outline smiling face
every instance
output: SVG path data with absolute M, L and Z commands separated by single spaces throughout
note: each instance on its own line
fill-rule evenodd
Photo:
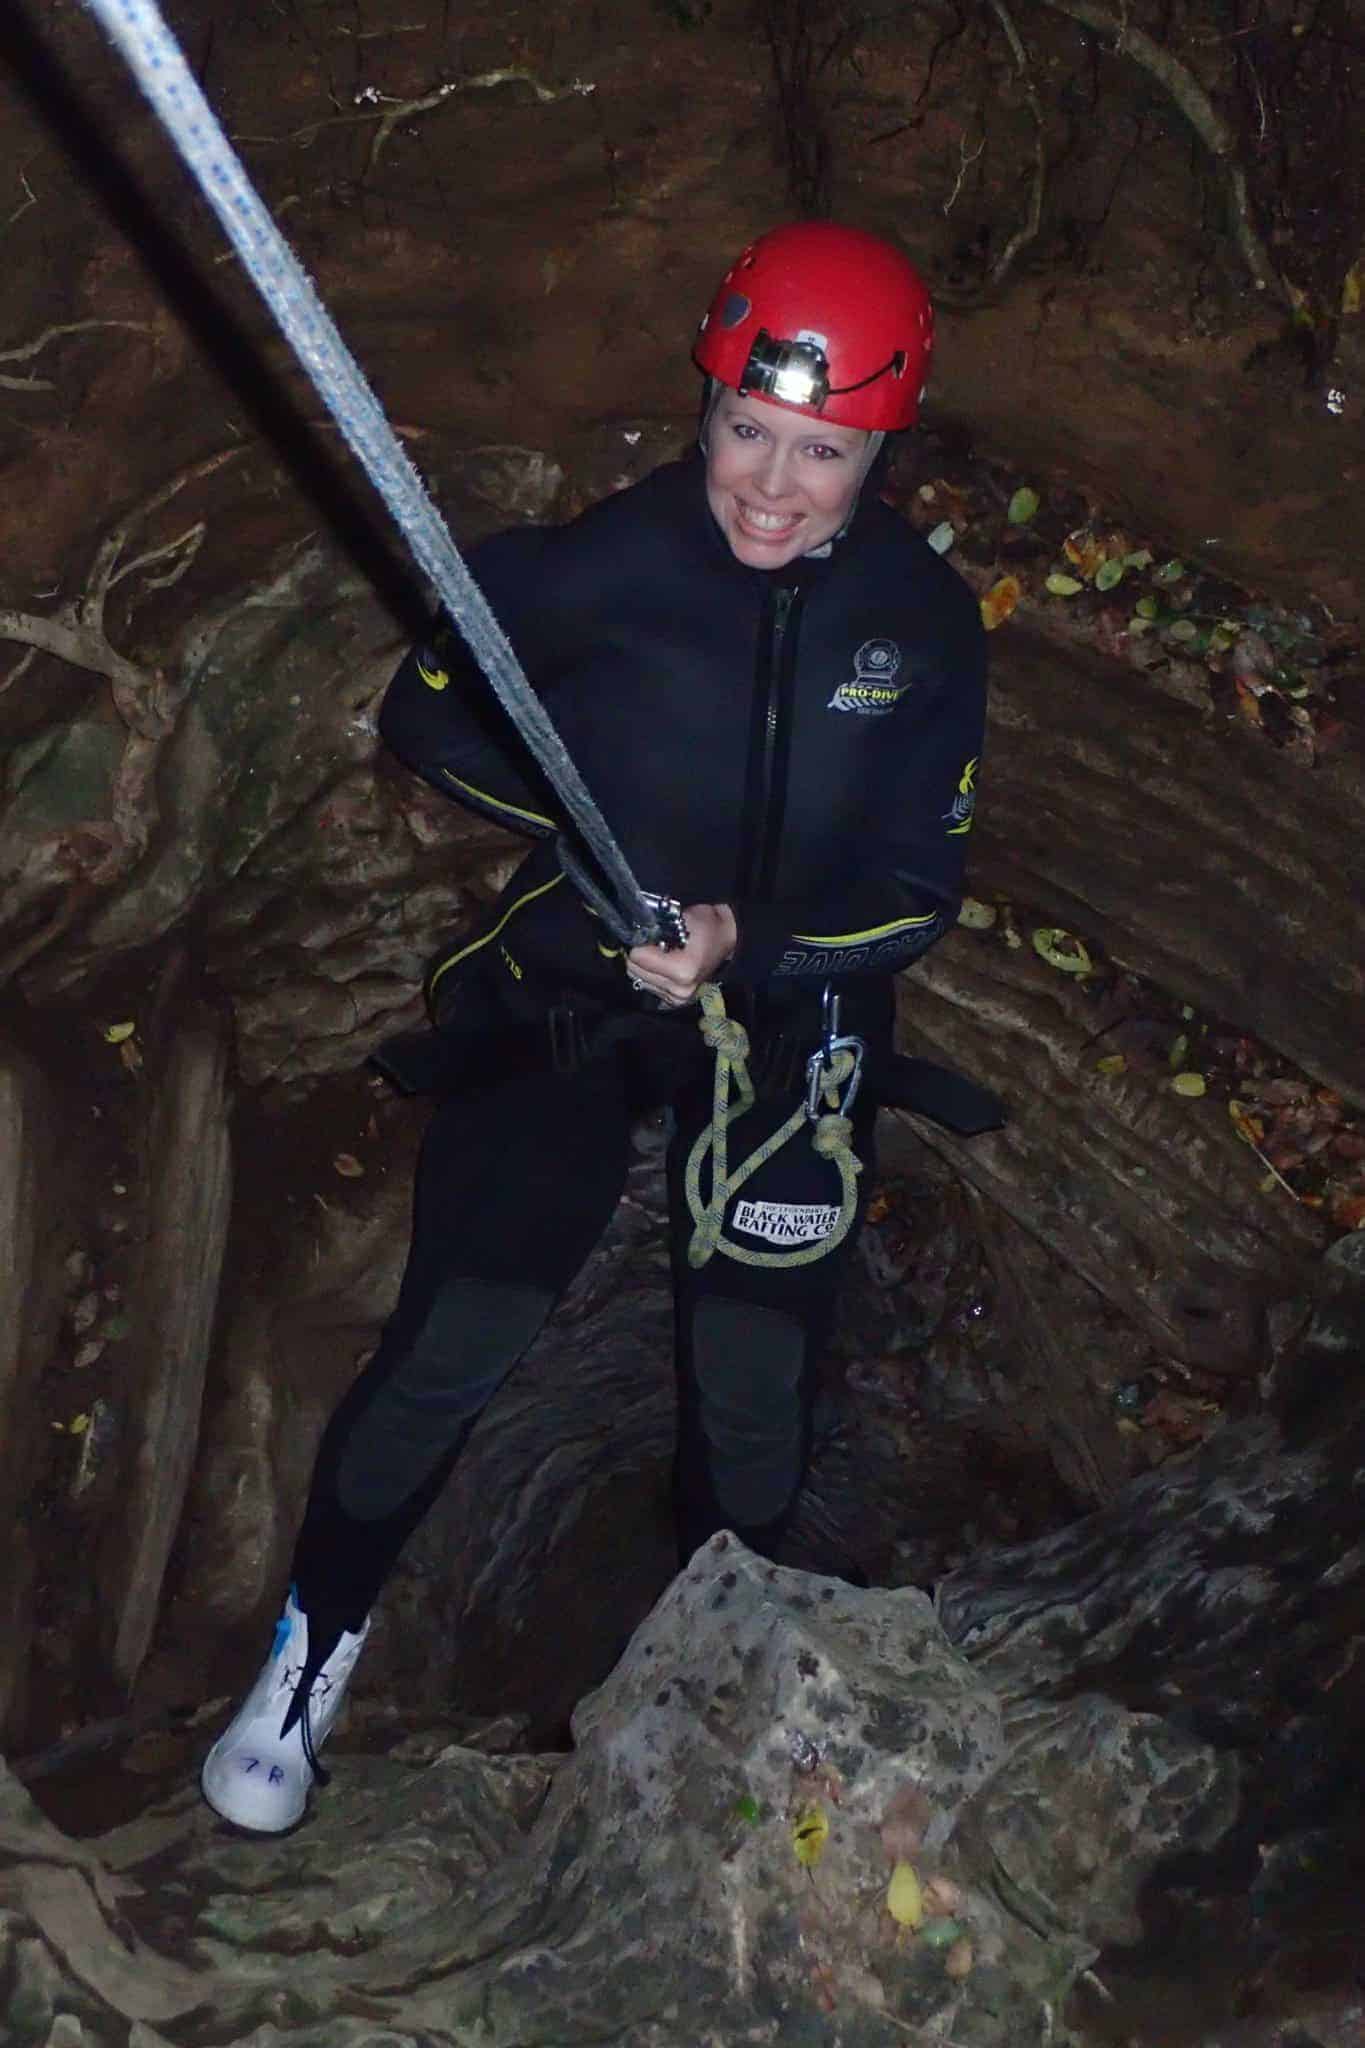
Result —
M 818 418 L 725 389 L 707 427 L 706 484 L 709 507 L 736 558 L 747 566 L 775 570 L 832 540 L 849 517 L 865 473 L 864 457 L 870 437 L 866 431 L 822 423 Z

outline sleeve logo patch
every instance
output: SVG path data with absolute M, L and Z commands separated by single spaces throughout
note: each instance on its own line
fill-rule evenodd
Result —
M 418 652 L 417 659 L 418 672 L 425 684 L 435 691 L 444 690 L 448 685 L 449 675 L 427 648 L 423 648 Z
M 888 714 L 910 686 L 910 677 L 900 680 L 902 657 L 900 648 L 891 639 L 875 638 L 863 643 L 853 657 L 854 676 L 837 687 L 826 708 L 874 716 Z
M 959 836 L 967 833 L 972 829 L 976 799 L 975 779 L 980 757 L 974 757 L 965 763 L 951 807 L 942 815 L 948 829 L 947 836 Z
M 819 1240 L 830 1235 L 836 1226 L 840 1212 L 838 1206 L 821 1204 L 795 1204 L 756 1200 L 741 1200 L 736 1203 L 731 1221 L 734 1229 L 778 1245 L 800 1244 Z

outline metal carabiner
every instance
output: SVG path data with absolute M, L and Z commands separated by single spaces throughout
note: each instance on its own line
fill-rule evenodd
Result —
M 860 1088 L 866 1043 L 860 1036 L 839 1033 L 840 996 L 828 980 L 822 990 L 821 1044 L 806 1060 L 806 1116 L 813 1120 L 826 1113 L 849 1115 Z M 832 1069 L 835 1055 L 842 1050 L 853 1055 L 853 1067 L 845 1086 L 845 1091 L 836 1111 L 827 1112 L 822 1099 L 828 1091 L 828 1083 L 822 1084 L 823 1076 Z

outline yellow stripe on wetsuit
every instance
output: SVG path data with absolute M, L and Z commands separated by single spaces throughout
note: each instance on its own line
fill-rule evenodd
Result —
M 544 828 L 549 833 L 557 829 L 554 820 L 496 797 L 458 778 L 449 770 L 443 767 L 438 772 L 458 791 L 494 812 L 508 815 Z
M 521 909 L 564 881 L 565 877 L 561 872 L 519 898 L 507 910 L 494 926 L 445 960 L 431 975 L 428 985 L 428 993 L 433 992 L 442 975 L 476 953 L 500 935 L 508 923 Z
M 936 911 L 929 914 L 897 920 L 872 928 L 836 935 L 821 935 L 795 932 L 791 935 L 804 943 L 820 946 L 839 947 L 870 942 L 918 929 L 935 922 L 940 913 Z

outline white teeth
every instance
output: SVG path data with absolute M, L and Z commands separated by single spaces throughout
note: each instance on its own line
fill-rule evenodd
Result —
M 792 515 L 783 515 L 764 512 L 746 505 L 741 507 L 742 515 L 746 523 L 761 529 L 774 532 L 792 527 L 796 522 Z

